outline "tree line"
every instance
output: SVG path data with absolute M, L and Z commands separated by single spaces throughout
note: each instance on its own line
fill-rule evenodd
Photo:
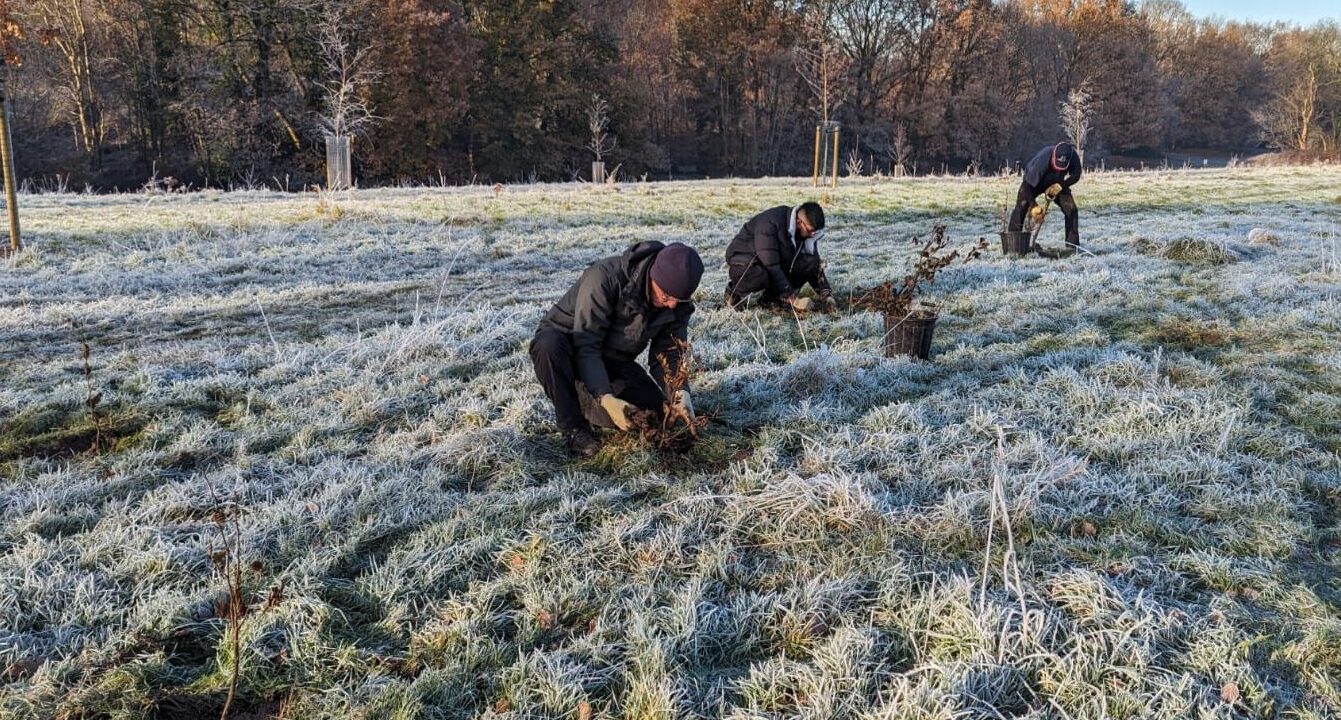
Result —
M 1236 153 L 1271 147 L 1299 155 L 1337 155 L 1341 149 L 1341 25 L 1332 20 L 1305 27 L 1193 18 L 1176 0 L 1148 0 L 1139 5 L 1111 0 L 176 0 L 26 0 L 9 8 L 23 35 L 14 45 L 23 64 L 6 66 L 18 168 L 23 178 L 101 189 L 141 187 L 146 181 L 194 186 L 265 185 L 297 189 L 323 178 L 323 138 L 334 131 L 353 135 L 355 173 L 363 184 L 559 180 L 587 177 L 595 148 L 623 178 L 810 174 L 816 123 L 826 119 L 841 123 L 841 153 L 850 172 L 996 171 L 1062 134 L 1062 116 L 1085 122 L 1087 163 L 1112 156 L 1151 157 L 1189 147 Z

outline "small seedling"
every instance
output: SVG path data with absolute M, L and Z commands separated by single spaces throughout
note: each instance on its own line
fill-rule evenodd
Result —
M 81 354 L 83 366 L 83 374 L 86 392 L 85 406 L 94 430 L 94 437 L 90 450 L 101 459 L 104 440 L 104 430 L 105 418 L 99 409 L 102 399 L 102 392 L 94 390 L 92 382 L 91 355 L 91 349 L 87 342 L 81 342 Z

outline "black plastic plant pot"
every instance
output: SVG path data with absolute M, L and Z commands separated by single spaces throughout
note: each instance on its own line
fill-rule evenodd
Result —
M 934 329 L 938 314 L 934 308 L 923 307 L 914 309 L 905 316 L 885 313 L 885 328 L 884 343 L 885 355 L 891 358 L 905 356 L 923 360 L 929 359 Z
M 1000 233 L 1003 253 L 1009 257 L 1020 257 L 1031 252 L 1031 233 L 1027 231 L 1004 231 Z

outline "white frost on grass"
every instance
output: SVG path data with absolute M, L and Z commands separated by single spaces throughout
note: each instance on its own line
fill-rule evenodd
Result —
M 947 271 L 928 295 L 942 305 L 932 364 L 881 357 L 881 318 L 861 312 L 806 318 L 719 309 L 722 248 L 751 212 L 811 197 L 801 183 L 783 180 L 577 186 L 356 191 L 327 200 L 265 192 L 154 196 L 41 195 L 23 198 L 29 246 L 0 270 L 0 593 L 0 714 L 29 717 L 217 711 L 233 659 L 219 610 L 226 589 L 207 556 L 220 503 L 238 507 L 251 612 L 242 629 L 241 696 L 246 707 L 285 701 L 291 715 L 318 717 L 1040 717 L 1327 717 L 1341 713 L 1341 588 L 1336 584 L 1341 500 L 1341 365 L 1334 189 L 1326 168 L 1093 174 L 1077 189 L 1086 251 L 1066 260 L 985 258 Z M 525 352 L 537 319 L 588 262 L 644 239 L 694 243 L 709 262 L 692 333 L 702 364 L 695 399 L 715 420 L 689 458 L 665 458 L 627 441 L 585 464 L 568 463 Z M 995 236 L 997 207 L 1014 196 L 1010 179 L 853 180 L 828 198 L 830 276 L 841 293 L 902 276 L 921 236 L 939 219 L 961 241 Z M 998 525 L 980 603 L 993 476 L 1001 477 L 1021 582 L 1007 568 Z M 79 343 L 91 345 L 91 375 L 85 380 Z M 1044 230 L 1044 244 L 1060 244 L 1060 222 Z M 90 452 L 95 424 L 104 433 L 101 455 Z M 95 419 L 85 406 L 90 391 L 102 394 Z

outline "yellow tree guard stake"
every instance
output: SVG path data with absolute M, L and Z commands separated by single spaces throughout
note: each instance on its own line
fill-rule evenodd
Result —
M 814 155 L 812 179 L 812 187 L 817 187 L 820 170 L 820 146 L 822 134 L 821 126 L 817 125 L 815 133 Z

